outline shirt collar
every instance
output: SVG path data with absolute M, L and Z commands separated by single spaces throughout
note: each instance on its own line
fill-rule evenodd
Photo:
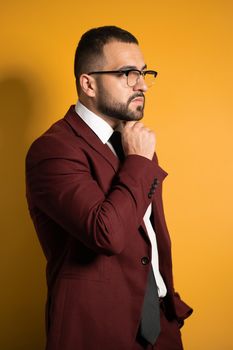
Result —
M 86 107 L 79 101 L 78 101 L 75 107 L 76 112 L 80 117 L 92 130 L 99 138 L 105 145 L 109 139 L 114 131 L 110 125 L 104 120 L 100 117 L 91 111 Z

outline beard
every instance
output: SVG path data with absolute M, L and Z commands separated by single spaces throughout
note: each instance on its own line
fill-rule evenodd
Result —
M 141 92 L 136 93 L 130 97 L 126 103 L 122 103 L 118 102 L 111 97 L 107 92 L 102 89 L 101 93 L 98 97 L 97 106 L 98 111 L 108 117 L 123 121 L 137 121 L 142 119 L 143 118 L 145 102 L 145 97 L 143 93 Z M 143 97 L 144 101 L 142 105 L 137 106 L 136 110 L 131 110 L 130 108 L 130 104 L 132 100 L 137 97 Z

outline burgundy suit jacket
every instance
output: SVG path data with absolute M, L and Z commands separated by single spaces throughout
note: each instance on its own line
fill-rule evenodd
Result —
M 27 155 L 26 166 L 27 199 L 31 216 L 47 261 L 47 276 L 48 294 L 46 318 L 47 322 L 47 350 L 129 350 L 134 342 L 139 325 L 148 272 L 151 265 L 151 245 L 143 221 L 143 217 L 148 206 L 152 202 L 153 212 L 152 217 L 157 239 L 160 269 L 168 290 L 165 300 L 167 318 L 176 319 L 181 323 L 193 311 L 179 297 L 173 287 L 170 239 L 165 221 L 161 197 L 162 183 L 167 173 L 159 167 L 156 154 L 152 161 L 137 155 L 128 155 L 122 165 L 106 144 L 102 143 L 89 127 L 75 113 L 72 105 L 65 117 L 57 122 L 46 132 L 33 143 Z M 153 184 L 157 185 L 153 195 Z

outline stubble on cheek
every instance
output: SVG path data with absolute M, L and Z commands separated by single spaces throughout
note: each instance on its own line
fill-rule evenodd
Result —
M 117 99 L 117 96 L 111 95 L 104 87 L 99 80 L 99 89 L 98 89 L 100 93 L 98 97 L 97 103 L 97 107 L 100 112 L 106 116 L 112 118 L 120 120 L 129 121 L 137 121 L 143 118 L 145 99 L 144 94 L 139 92 L 130 97 L 127 102 L 122 102 Z M 144 97 L 144 103 L 141 104 L 133 108 L 131 101 L 136 97 Z

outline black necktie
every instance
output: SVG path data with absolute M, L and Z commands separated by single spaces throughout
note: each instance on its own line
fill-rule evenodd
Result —
M 160 332 L 160 311 L 158 293 L 154 275 L 152 267 L 149 272 L 145 295 L 143 305 L 141 318 L 140 329 L 141 336 L 148 342 L 153 345 L 155 343 L 158 336 Z M 114 131 L 112 135 L 109 140 L 111 143 L 118 157 L 121 162 L 123 161 L 125 157 L 124 152 L 121 141 L 121 133 L 118 131 Z
M 123 162 L 123 161 L 125 157 L 124 152 L 121 141 L 121 133 L 118 131 L 114 131 L 112 135 L 109 140 L 111 143 L 120 161 Z
M 140 332 L 143 338 L 149 342 L 150 344 L 154 345 L 158 336 L 160 332 L 160 310 L 158 294 L 157 287 L 152 267 L 149 272 L 147 285 L 143 305 L 142 311 L 140 328 Z

